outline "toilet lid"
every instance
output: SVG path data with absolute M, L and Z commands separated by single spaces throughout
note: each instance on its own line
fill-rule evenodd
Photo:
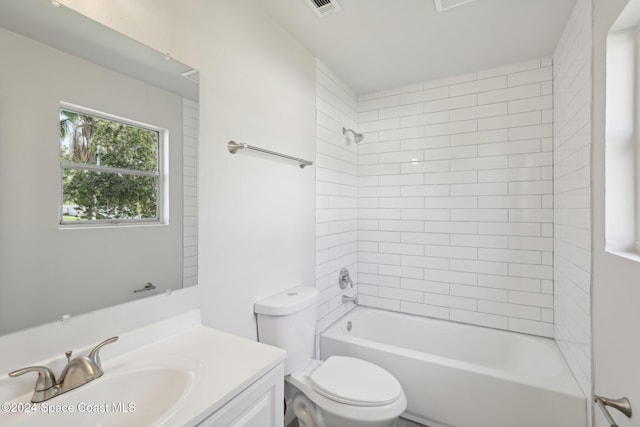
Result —
M 356 406 L 379 406 L 393 402 L 401 395 L 402 389 L 397 379 L 384 369 L 372 363 L 359 359 L 341 356 L 331 356 L 312 372 L 309 378 L 312 388 L 321 395 L 338 402 Z

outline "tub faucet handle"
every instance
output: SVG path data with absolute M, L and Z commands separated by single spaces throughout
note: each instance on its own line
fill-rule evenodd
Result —
M 344 267 L 340 269 L 339 275 L 339 279 L 338 284 L 339 282 L 340 289 L 345 289 L 348 287 L 353 287 L 353 281 L 350 276 L 350 274 L 347 268 Z

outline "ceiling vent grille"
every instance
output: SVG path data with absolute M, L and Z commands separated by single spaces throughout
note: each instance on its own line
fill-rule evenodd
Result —
M 474 0 L 434 0 L 435 6 L 437 11 L 440 12 L 454 8 L 471 2 Z
M 342 10 L 342 8 L 336 0 L 304 0 L 314 12 L 320 17 L 324 17 L 331 14 L 338 12 Z

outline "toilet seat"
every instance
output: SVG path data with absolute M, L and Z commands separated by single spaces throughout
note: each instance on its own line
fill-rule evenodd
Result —
M 310 373 L 308 379 L 313 390 L 325 397 L 343 404 L 355 406 L 381 406 L 389 404 L 397 400 L 402 394 L 401 384 L 389 372 L 378 366 L 369 362 L 359 359 L 341 356 L 331 356 Z

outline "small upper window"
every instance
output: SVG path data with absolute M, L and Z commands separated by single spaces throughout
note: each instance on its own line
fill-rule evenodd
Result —
M 160 130 L 68 108 L 62 107 L 60 111 L 60 155 L 62 199 L 60 217 L 60 224 L 122 223 L 160 221 L 161 159 Z

